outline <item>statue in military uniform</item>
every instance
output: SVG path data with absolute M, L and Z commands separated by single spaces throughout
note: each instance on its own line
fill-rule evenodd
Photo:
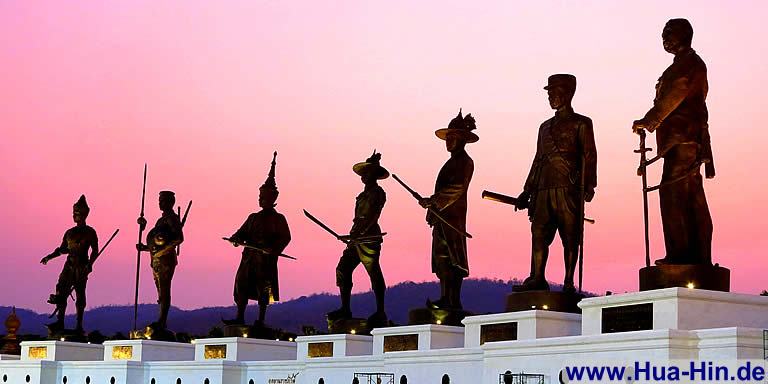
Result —
M 419 200 L 421 207 L 434 209 L 444 219 L 456 228 L 465 231 L 467 210 L 467 193 L 474 169 L 473 159 L 466 152 L 465 145 L 479 140 L 478 136 L 472 132 L 476 128 L 475 119 L 469 114 L 463 118 L 461 112 L 450 122 L 447 128 L 440 129 L 435 132 L 436 136 L 445 141 L 447 151 L 450 152 L 450 157 L 439 171 L 433 195 Z M 441 298 L 435 301 L 428 301 L 428 307 L 435 308 L 462 310 L 460 295 L 463 279 L 469 276 L 469 269 L 467 255 L 467 238 L 456 230 L 451 228 L 428 212 L 426 218 L 427 223 L 432 227 L 432 272 L 436 274 L 440 282 Z
M 160 191 L 159 196 L 159 207 L 163 215 L 158 219 L 155 225 L 148 233 L 146 239 L 147 244 L 137 243 L 136 248 L 140 251 L 149 251 L 151 258 L 151 267 L 153 271 L 153 276 L 158 295 L 159 317 L 150 327 L 157 330 L 167 329 L 167 318 L 171 303 L 171 282 L 178 263 L 176 249 L 184 240 L 181 222 L 178 215 L 174 212 L 175 194 L 171 191 Z M 141 216 L 137 221 L 143 231 L 148 221 Z
M 708 112 L 705 100 L 708 93 L 707 70 L 704 62 L 691 47 L 693 32 L 691 24 L 686 19 L 672 19 L 667 22 L 662 32 L 663 48 L 674 56 L 673 63 L 663 72 L 656 86 L 656 96 L 652 107 L 643 118 L 634 122 L 633 129 L 637 134 L 644 130 L 656 133 L 658 153 L 664 160 L 661 185 L 659 192 L 661 215 L 667 257 L 656 261 L 656 265 L 667 264 L 689 264 L 712 265 L 711 246 L 713 226 L 704 191 L 700 165 L 705 164 L 705 176 L 712 179 L 715 175 L 708 126 Z
M 368 319 L 369 326 L 386 324 L 387 318 L 385 311 L 384 302 L 386 287 L 385 282 L 379 261 L 383 239 L 376 236 L 382 233 L 378 221 L 386 201 L 386 193 L 378 184 L 378 180 L 386 179 L 389 175 L 388 171 L 380 165 L 381 154 L 374 151 L 373 155 L 364 161 L 353 165 L 353 171 L 361 177 L 365 189 L 356 197 L 355 214 L 349 235 L 341 236 L 341 240 L 346 242 L 347 246 L 343 252 L 336 269 L 336 283 L 340 291 L 341 307 L 327 314 L 329 320 L 340 319 L 348 319 L 352 317 L 350 302 L 353 283 L 352 276 L 356 267 L 362 263 L 370 277 L 372 289 L 376 299 L 376 311 Z M 363 242 L 354 240 L 360 237 L 373 238 Z
M 85 223 L 90 210 L 84 194 L 79 199 L 73 206 L 73 220 L 76 225 L 65 232 L 61 245 L 50 254 L 42 258 L 40 262 L 45 265 L 51 260 L 66 253 L 67 257 L 58 279 L 55 293 L 50 295 L 48 302 L 56 306 L 56 321 L 48 325 L 50 330 L 57 331 L 64 329 L 64 320 L 68 297 L 74 290 L 76 299 L 75 303 L 77 316 L 77 324 L 75 329 L 76 333 L 83 333 L 83 317 L 86 305 L 86 287 L 88 276 L 92 269 L 93 264 L 98 256 L 98 238 L 95 230 Z
M 527 209 L 531 221 L 532 249 L 531 272 L 522 285 L 514 287 L 515 291 L 549 290 L 545 272 L 550 247 L 557 231 L 563 245 L 565 269 L 563 292 L 575 292 L 574 277 L 579 255 L 579 248 L 582 240 L 584 203 L 592 200 L 597 182 L 596 162 L 597 158 L 592 121 L 588 117 L 575 113 L 571 105 L 576 88 L 576 77 L 569 74 L 556 74 L 549 77 L 546 88 L 551 108 L 555 110 L 555 116 L 543 122 L 539 128 L 536 153 L 522 192 L 519 196 L 516 209 Z
M 255 325 L 263 327 L 268 304 L 279 300 L 279 288 L 277 263 L 279 256 L 291 240 L 290 231 L 285 217 L 275 209 L 278 192 L 275 179 L 275 169 L 277 152 L 275 151 L 267 179 L 259 189 L 259 201 L 260 211 L 249 215 L 245 222 L 241 226 L 229 239 L 234 246 L 244 245 L 241 261 L 236 274 L 233 296 L 237 307 L 237 318 L 223 321 L 229 325 L 244 324 L 245 311 L 249 300 L 257 300 L 259 307 L 259 315 Z

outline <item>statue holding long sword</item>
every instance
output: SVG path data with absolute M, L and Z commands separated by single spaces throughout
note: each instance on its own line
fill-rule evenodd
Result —
M 399 178 L 393 175 L 396 180 L 417 199 L 420 205 L 427 210 L 426 222 L 432 227 L 432 271 L 440 279 L 441 297 L 435 301 L 427 300 L 427 307 L 436 309 L 462 310 L 461 289 L 463 281 L 469 274 L 466 239 L 472 236 L 466 232 L 467 193 L 474 169 L 474 162 L 465 150 L 465 145 L 479 140 L 478 136 L 471 131 L 476 130 L 475 119 L 469 114 L 464 118 L 461 112 L 451 120 L 447 128 L 440 129 L 435 132 L 436 136 L 446 142 L 446 150 L 452 155 L 438 173 L 433 196 L 424 198 L 409 187 Z
M 249 215 L 247 219 L 233 235 L 224 239 L 231 242 L 234 247 L 243 246 L 242 257 L 236 275 L 233 294 L 234 300 L 237 307 L 237 314 L 235 318 L 223 321 L 228 325 L 245 325 L 245 311 L 249 300 L 257 300 L 259 307 L 259 315 L 254 325 L 259 328 L 264 326 L 266 311 L 269 304 L 279 300 L 278 259 L 291 240 L 291 236 L 288 224 L 284 216 L 276 211 L 275 207 L 279 192 L 276 185 L 275 176 L 275 169 L 277 152 L 274 152 L 270 170 L 266 180 L 259 190 L 259 201 L 260 211 Z
M 341 300 L 341 306 L 337 309 L 328 313 L 329 329 L 338 321 L 352 319 L 351 305 L 352 275 L 355 268 L 360 264 L 364 266 L 370 278 L 372 290 L 376 299 L 376 311 L 368 317 L 366 324 L 368 329 L 387 325 L 388 321 L 384 305 L 386 286 L 380 263 L 381 247 L 385 233 L 382 233 L 378 221 L 386 201 L 386 193 L 378 184 L 378 180 L 386 179 L 389 175 L 388 171 L 380 165 L 381 154 L 375 152 L 363 162 L 353 165 L 352 170 L 360 176 L 365 189 L 356 197 L 355 214 L 349 235 L 339 235 L 306 211 L 303 211 L 307 217 L 347 245 L 343 252 L 336 269 L 336 283 L 339 288 Z

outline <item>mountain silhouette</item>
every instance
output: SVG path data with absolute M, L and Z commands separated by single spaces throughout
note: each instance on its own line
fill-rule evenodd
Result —
M 267 314 L 267 322 L 269 326 L 300 334 L 304 326 L 310 326 L 322 332 L 327 329 L 325 314 L 341 305 L 338 295 L 320 293 L 270 305 Z M 462 302 L 466 310 L 476 314 L 495 313 L 504 312 L 506 295 L 511 292 L 510 284 L 520 283 L 516 280 L 508 281 L 485 279 L 465 279 L 462 291 Z M 424 306 L 427 298 L 435 299 L 439 297 L 439 284 L 435 282 L 426 282 L 416 283 L 408 281 L 387 288 L 386 297 L 386 311 L 390 320 L 397 324 L 407 324 L 409 310 Z M 221 319 L 234 317 L 236 311 L 234 306 L 221 306 L 186 310 L 171 307 L 168 323 L 171 330 L 205 337 L 213 327 L 222 327 Z M 87 311 L 84 320 L 84 328 L 89 331 L 97 330 L 105 335 L 113 335 L 117 333 L 128 334 L 133 322 L 133 306 L 115 306 L 96 307 Z M 20 335 L 47 335 L 45 324 L 52 321 L 47 314 L 40 314 L 29 310 L 17 308 L 16 312 L 21 321 Z M 354 316 L 365 318 L 375 311 L 375 299 L 372 291 L 354 294 L 351 303 Z M 140 304 L 138 310 L 138 325 L 144 325 L 156 320 L 158 311 L 157 304 Z M 246 321 L 254 321 L 257 316 L 257 305 L 252 301 L 246 313 Z M 11 307 L 0 305 L 0 322 L 11 312 Z M 74 314 L 69 314 L 65 320 L 67 327 L 73 327 L 75 322 Z M 550 283 L 554 290 L 560 290 L 560 285 Z

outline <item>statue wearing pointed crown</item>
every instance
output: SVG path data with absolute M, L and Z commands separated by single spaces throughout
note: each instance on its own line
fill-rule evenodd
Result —
M 278 268 L 277 263 L 279 256 L 292 239 L 286 218 L 275 209 L 278 192 L 275 179 L 275 169 L 277 152 L 275 151 L 267 179 L 260 188 L 259 201 L 260 211 L 249 215 L 245 222 L 241 226 L 229 239 L 234 246 L 244 245 L 241 261 L 236 274 L 233 296 L 237 307 L 237 316 L 233 319 L 223 321 L 229 325 L 241 325 L 245 323 L 245 311 L 249 300 L 257 300 L 259 307 L 259 316 L 254 325 L 263 328 L 268 304 L 279 300 Z

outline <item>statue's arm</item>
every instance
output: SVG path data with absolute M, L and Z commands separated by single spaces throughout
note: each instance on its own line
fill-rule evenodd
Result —
M 283 215 L 280 215 L 279 218 L 278 234 L 276 243 L 274 247 L 274 252 L 277 254 L 282 253 L 283 251 L 291 241 L 291 235 L 289 227 L 287 221 Z
M 95 230 L 91 230 L 92 232 L 92 238 L 90 246 L 91 248 L 91 253 L 89 261 L 89 267 L 94 263 L 99 256 L 98 254 L 99 252 L 99 245 L 98 238 L 97 234 Z
M 53 250 L 52 252 L 41 259 L 39 263 L 45 264 L 49 261 L 55 258 L 60 256 L 60 255 L 69 253 L 66 238 L 67 234 L 65 231 L 62 241 L 61 245 Z
M 684 101 L 695 87 L 695 80 L 700 77 L 702 73 L 705 74 L 707 70 L 702 66 L 696 66 L 689 71 L 671 80 L 669 85 L 659 93 L 654 101 L 654 105 L 646 114 L 643 119 L 648 123 L 648 131 L 652 132 L 658 128 L 659 126 L 667 117 L 671 113 Z
M 583 137 L 584 142 L 583 145 L 584 151 L 585 171 L 584 185 L 588 200 L 589 202 L 594 194 L 594 190 L 597 185 L 597 152 L 595 142 L 592 120 L 587 118 L 583 123 L 584 136 Z
M 457 170 L 452 182 L 446 184 L 436 192 L 430 198 L 432 205 L 439 210 L 443 210 L 450 206 L 460 198 L 464 194 L 467 192 L 474 170 L 474 165 L 472 160 L 468 158 Z
M 531 194 L 537 187 L 536 183 L 537 181 L 537 173 L 539 172 L 540 152 L 542 130 L 541 126 L 537 137 L 536 152 L 533 160 L 527 177 L 523 189 L 523 193 L 527 194 Z

